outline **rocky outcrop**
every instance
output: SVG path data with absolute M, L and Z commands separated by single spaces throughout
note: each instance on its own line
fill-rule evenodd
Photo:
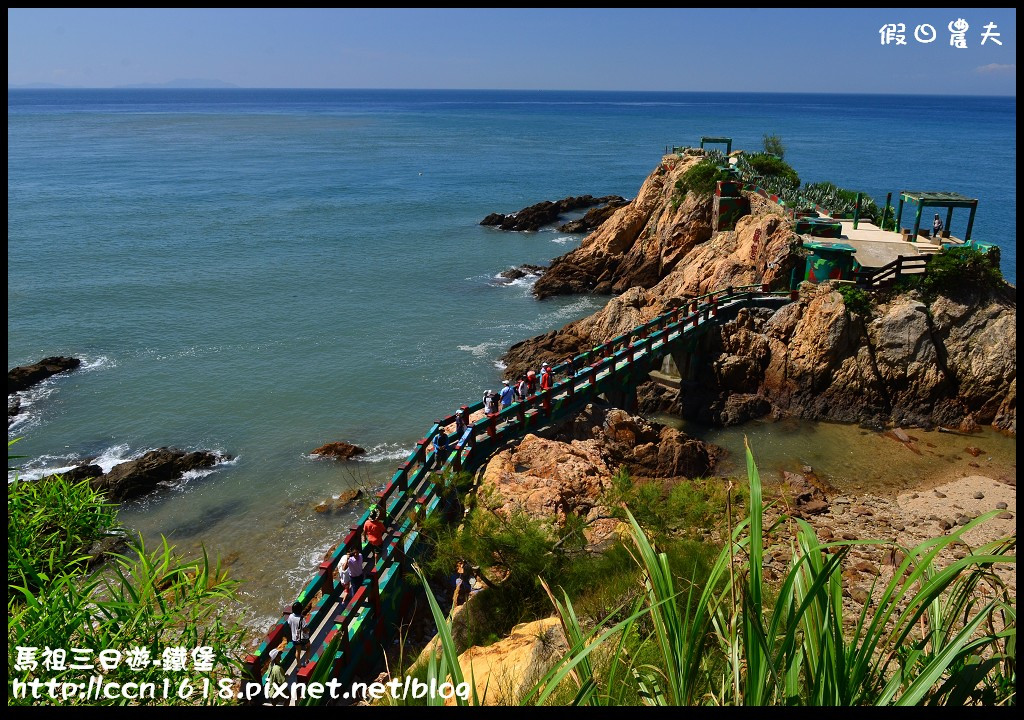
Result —
M 160 485 L 166 485 L 180 479 L 182 475 L 190 471 L 208 468 L 232 458 L 205 451 L 186 452 L 182 450 L 164 447 L 146 453 L 138 459 L 116 465 L 110 472 L 93 479 L 91 485 L 94 489 L 105 493 L 111 500 L 120 501 L 131 499 L 146 494 Z
M 364 493 L 362 489 L 358 488 L 344 491 L 336 498 L 330 498 L 321 502 L 314 506 L 314 511 L 318 513 L 326 513 L 328 514 L 348 511 L 350 505 L 363 497 Z
M 621 204 L 626 202 L 624 198 L 617 196 L 607 196 L 596 198 L 590 195 L 568 197 L 558 201 L 544 201 L 527 207 L 515 213 L 507 214 L 493 213 L 484 218 L 480 224 L 487 226 L 495 226 L 503 230 L 516 231 L 534 231 L 558 221 L 561 215 L 574 210 L 607 204 Z
M 619 523 L 609 508 L 602 506 L 603 495 L 611 486 L 611 478 L 620 467 L 626 467 L 635 479 L 678 479 L 705 476 L 711 472 L 722 451 L 717 447 L 689 437 L 677 430 L 652 423 L 618 409 L 590 405 L 550 439 L 527 434 L 516 447 L 496 453 L 484 470 L 480 493 L 489 508 L 503 515 L 521 511 L 533 517 L 564 525 L 569 514 L 583 518 L 588 524 L 584 532 L 590 549 L 599 549 L 611 540 Z
M 712 471 L 723 451 L 716 446 L 690 437 L 679 430 L 646 420 L 620 409 L 590 404 L 561 429 L 555 438 L 565 442 L 598 440 L 606 466 L 615 469 L 625 466 L 634 477 L 651 478 L 704 477 Z
M 533 686 L 569 649 L 560 621 L 556 616 L 515 626 L 509 636 L 490 645 L 470 647 L 458 657 L 464 678 L 475 683 L 476 693 L 484 705 L 516 705 Z M 454 698 L 446 704 L 455 704 Z
M 584 239 L 580 247 L 554 260 L 548 272 L 533 287 L 538 298 L 577 293 L 618 294 L 631 287 L 651 288 L 668 275 L 692 251 L 712 238 L 712 196 L 681 192 L 677 185 L 684 173 L 703 158 L 703 152 L 696 151 L 681 158 L 667 156 L 660 167 L 647 178 L 634 200 L 618 209 L 594 232 Z M 762 246 L 749 257 L 741 258 L 744 264 L 758 261 L 762 250 L 768 251 L 767 243 L 758 243 Z M 759 206 L 764 213 L 772 212 L 765 206 Z
M 736 230 L 718 233 L 710 240 L 691 246 L 682 263 L 673 262 L 671 271 L 652 287 L 629 287 L 610 299 L 602 311 L 568 324 L 561 329 L 528 339 L 512 346 L 502 358 L 506 368 L 505 377 L 514 377 L 546 360 L 553 363 L 562 361 L 566 356 L 584 351 L 626 332 L 668 310 L 686 303 L 688 299 L 725 287 L 764 283 L 777 286 L 785 282 L 791 269 L 790 243 L 796 238 L 783 218 L 766 206 L 762 215 L 752 215 L 739 219 Z M 536 284 L 546 282 L 557 269 L 557 259 Z M 606 233 L 606 226 L 594 235 Z M 593 257 L 606 257 L 599 253 Z M 577 287 L 574 291 L 586 291 Z
M 940 296 L 929 305 L 914 296 L 899 295 L 876 307 L 870 318 L 848 313 L 841 296 L 826 284 L 806 291 L 800 300 L 771 313 L 741 311 L 736 320 L 712 331 L 707 344 L 711 362 L 701 371 L 692 387 L 684 389 L 683 413 L 713 423 L 730 422 L 724 410 L 729 399 L 745 394 L 759 398 L 777 414 L 874 425 L 939 425 L 967 430 L 985 423 L 1015 434 L 1015 303 L 997 294 L 978 295 L 966 305 Z
M 355 456 L 366 453 L 364 448 L 342 441 L 324 444 L 313 451 L 310 454 L 342 460 L 348 460 Z
M 19 392 L 53 375 L 78 368 L 81 364 L 81 360 L 72 357 L 55 356 L 45 358 L 38 362 L 30 365 L 15 367 L 8 372 L 8 394 Z M 9 402 L 9 417 L 11 408 Z

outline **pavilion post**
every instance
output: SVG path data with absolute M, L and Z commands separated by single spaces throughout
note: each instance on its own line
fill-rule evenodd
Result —
M 902 227 L 901 222 L 904 203 L 904 196 L 901 191 L 899 199 L 896 217 L 896 231 L 900 232 Z
M 858 225 L 861 207 L 862 199 L 862 193 L 857 191 L 856 197 L 856 201 L 854 210 L 853 223 L 853 229 L 857 229 Z
M 977 207 L 977 202 L 974 202 L 970 207 L 970 213 L 964 240 L 965 240 L 965 244 L 970 241 L 972 232 L 973 224 Z
M 883 212 L 882 216 L 880 229 L 884 230 L 885 223 L 887 216 L 891 203 L 892 194 L 890 191 L 887 195 L 886 203 Z
M 944 228 L 944 232 L 951 234 L 951 227 L 953 212 L 953 207 L 948 207 L 946 217 Z M 941 237 L 940 239 L 940 245 L 941 243 Z
M 918 235 L 920 227 L 924 205 L 924 201 L 918 201 L 917 206 L 913 231 L 912 241 L 917 242 Z

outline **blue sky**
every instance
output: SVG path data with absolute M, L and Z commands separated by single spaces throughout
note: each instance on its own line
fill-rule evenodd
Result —
M 944 9 L 377 9 L 8 9 L 8 85 L 47 83 L 72 87 L 111 87 L 190 80 L 218 81 L 246 88 L 400 88 L 821 92 L 1016 95 L 1016 12 L 1012 9 Z M 879 29 L 889 23 L 905 23 L 906 45 L 882 45 Z M 948 24 L 961 18 L 967 22 L 966 48 L 951 47 Z M 913 38 L 915 27 L 929 23 L 938 32 L 935 41 L 924 45 Z M 983 26 L 994 21 L 1002 45 L 981 41 Z

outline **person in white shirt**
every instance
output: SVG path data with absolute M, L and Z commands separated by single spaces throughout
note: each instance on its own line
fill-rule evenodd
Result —
M 295 602 L 292 607 L 292 612 L 287 619 L 287 623 L 289 627 L 291 640 L 296 649 L 296 658 L 297 666 L 301 668 L 305 664 L 304 660 L 308 657 L 309 641 L 308 616 L 304 617 L 303 608 L 301 602 Z

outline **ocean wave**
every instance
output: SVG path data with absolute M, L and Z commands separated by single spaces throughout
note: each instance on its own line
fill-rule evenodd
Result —
M 137 459 L 154 448 L 132 452 L 127 444 L 119 444 L 105 449 L 97 456 L 84 456 L 73 453 L 58 455 L 40 455 L 24 465 L 16 475 L 22 480 L 36 480 L 49 475 L 65 473 L 83 464 L 99 465 L 105 475 L 117 465 Z M 183 474 L 181 480 L 184 482 L 209 475 L 223 467 L 237 464 L 239 458 L 237 456 L 230 459 L 220 459 L 212 467 L 193 470 Z M 226 458 L 226 453 L 219 450 L 211 450 L 221 458 Z M 8 482 L 13 480 L 14 474 L 9 471 Z
M 578 242 L 580 240 L 580 236 L 574 235 L 569 236 L 563 236 L 557 237 L 552 239 L 551 242 L 562 245 L 574 242 Z
M 412 448 L 395 443 L 382 443 L 367 449 L 366 453 L 355 458 L 357 460 L 361 462 L 375 462 L 405 460 L 412 452 Z

